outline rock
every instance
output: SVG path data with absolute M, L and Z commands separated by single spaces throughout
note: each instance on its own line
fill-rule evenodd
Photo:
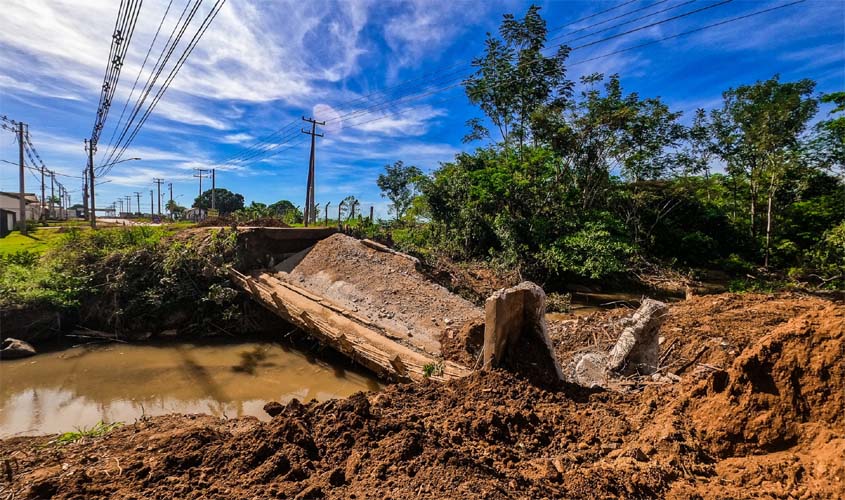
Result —
M 178 330 L 174 329 L 169 329 L 163 331 L 159 333 L 160 336 L 165 337 L 173 337 L 178 336 Z
M 272 400 L 264 405 L 263 409 L 266 413 L 272 417 L 274 417 L 282 413 L 285 407 L 281 404 Z
M 23 358 L 35 355 L 37 353 L 33 346 L 24 341 L 12 338 L 7 338 L 0 345 L 0 359 L 16 359 Z
M 607 373 L 606 369 L 607 361 L 607 356 L 603 353 L 593 352 L 589 352 L 583 354 L 575 359 L 570 377 L 570 381 L 586 388 L 605 387 L 607 384 Z
M 658 331 L 665 318 L 668 308 L 667 304 L 651 299 L 645 299 L 639 308 L 627 323 L 617 342 L 610 352 L 607 365 L 608 369 L 626 374 L 638 373 L 643 374 L 651 374 L 657 367 L 659 355 Z

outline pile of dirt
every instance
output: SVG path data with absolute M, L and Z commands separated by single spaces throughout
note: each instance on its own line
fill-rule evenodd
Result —
M 411 257 L 394 252 L 381 250 L 346 235 L 338 233 L 318 242 L 312 247 L 290 257 L 275 267 L 276 278 L 328 299 L 339 306 L 356 313 L 400 336 L 402 341 L 431 353 L 440 353 L 440 338 L 444 333 L 447 338 L 455 337 L 465 323 L 482 317 L 482 310 L 466 300 L 451 293 L 440 285 L 433 283 L 417 269 L 417 261 Z
M 668 322 L 683 331 L 691 353 L 710 343 L 714 334 L 736 344 L 736 357 L 725 351 L 725 367 L 686 371 L 680 384 L 654 384 L 626 393 L 590 391 L 567 384 L 556 390 L 541 389 L 504 371 L 482 372 L 444 384 L 428 383 L 389 386 L 382 392 L 321 403 L 268 405 L 276 416 L 266 424 L 251 418 L 227 420 L 203 416 L 166 416 L 130 424 L 105 436 L 61 447 L 45 443 L 51 438 L 15 438 L 0 442 L 0 462 L 9 464 L 1 487 L 20 498 L 517 498 L 625 497 L 630 498 L 841 498 L 845 493 L 845 426 L 841 417 L 845 401 L 845 306 L 796 296 L 734 296 L 695 299 L 697 303 L 672 305 Z M 696 329 L 684 330 L 685 321 L 674 317 L 681 307 L 700 312 Z M 753 310 L 763 318 L 769 307 L 771 326 L 759 326 L 752 319 L 745 323 L 740 309 Z M 781 321 L 773 309 L 795 313 Z M 688 348 L 676 342 L 678 354 Z M 598 315 L 588 321 L 598 328 Z M 705 310 L 722 311 L 706 317 Z
M 252 227 L 264 227 L 287 228 L 292 227 L 279 218 L 269 217 L 262 217 L 260 218 L 254 219 L 238 224 L 239 226 Z

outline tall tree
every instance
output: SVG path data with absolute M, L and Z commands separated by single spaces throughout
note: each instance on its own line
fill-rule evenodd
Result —
M 749 216 L 752 238 L 757 239 L 759 219 L 758 215 L 761 196 L 766 195 L 766 209 L 764 251 L 764 266 L 769 261 L 775 197 L 785 176 L 785 169 L 795 166 L 801 136 L 817 109 L 818 104 L 812 93 L 816 83 L 807 79 L 796 82 L 780 83 L 778 74 L 770 79 L 723 92 L 723 107 L 712 112 L 713 128 L 718 144 L 718 154 L 726 162 L 728 170 L 732 175 L 744 175 L 748 180 L 750 192 Z
M 382 197 L 387 197 L 391 202 L 390 210 L 395 214 L 396 220 L 402 219 L 408 209 L 411 205 L 414 197 L 417 191 L 416 186 L 417 179 L 422 175 L 422 171 L 415 166 L 411 165 L 407 166 L 400 160 L 391 165 L 389 164 L 385 165 L 385 172 L 378 177 L 377 184 L 382 192 Z
M 229 214 L 244 207 L 244 199 L 243 195 L 234 193 L 226 189 L 215 188 L 215 207 L 222 214 Z M 196 198 L 193 206 L 198 208 L 207 209 L 211 208 L 211 202 L 212 190 L 209 189 Z
M 572 91 L 572 82 L 567 81 L 564 63 L 569 51 L 569 47 L 561 46 L 553 56 L 547 57 L 542 53 L 547 37 L 546 21 L 539 15 L 540 7 L 532 4 L 527 11 L 524 18 L 518 19 L 511 14 L 506 14 L 499 30 L 500 40 L 488 34 L 484 56 L 473 60 L 473 65 L 478 70 L 464 82 L 465 92 L 471 102 L 479 106 L 485 114 L 498 129 L 506 150 L 514 136 L 521 148 L 531 135 L 531 115 L 542 106 L 559 104 L 568 99 Z M 488 134 L 478 119 L 468 121 L 471 131 L 466 140 L 478 139 Z

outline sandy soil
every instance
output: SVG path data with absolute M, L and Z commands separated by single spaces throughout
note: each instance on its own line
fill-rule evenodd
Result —
M 9 491 L 17 498 L 359 498 L 576 498 L 615 497 L 638 498 L 841 498 L 845 493 L 845 362 L 845 306 L 804 296 L 724 295 L 698 298 L 672 306 L 665 330 L 666 364 L 683 368 L 681 383 L 647 385 L 626 393 L 589 391 L 569 385 L 558 390 L 543 390 L 504 372 L 479 373 L 447 384 L 424 383 L 391 386 L 380 393 L 358 394 L 344 400 L 275 407 L 280 413 L 265 424 L 251 418 L 226 420 L 203 416 L 165 416 L 128 425 L 105 436 L 62 446 L 49 443 L 51 437 L 9 439 L 0 443 L 0 497 Z M 567 354 L 584 342 L 594 342 L 621 312 L 583 319 L 588 327 L 572 329 L 571 323 L 550 325 L 559 353 Z M 707 349 L 692 365 L 689 361 L 706 345 Z

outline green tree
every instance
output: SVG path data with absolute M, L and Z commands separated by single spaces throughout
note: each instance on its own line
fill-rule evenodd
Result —
M 816 84 L 811 79 L 783 84 L 777 75 L 770 79 L 724 91 L 722 108 L 712 113 L 713 128 L 718 144 L 717 151 L 732 175 L 742 175 L 747 178 L 750 190 L 749 215 L 752 238 L 757 239 L 760 196 L 766 195 L 766 208 L 764 250 L 764 265 L 768 266 L 770 254 L 776 194 L 781 187 L 787 170 L 798 165 L 798 155 L 801 135 L 816 112 L 818 103 L 812 96 Z
M 422 171 L 415 166 L 411 165 L 407 166 L 400 160 L 391 165 L 389 164 L 385 165 L 385 173 L 378 175 L 377 184 L 382 192 L 382 197 L 387 197 L 391 202 L 390 210 L 395 214 L 397 220 L 402 219 L 407 211 L 410 207 L 416 194 L 416 181 L 422 175 Z
M 500 40 L 488 34 L 484 56 L 473 60 L 472 65 L 478 69 L 464 82 L 465 92 L 471 103 L 478 105 L 491 122 L 497 127 L 506 149 L 514 136 L 521 148 L 531 135 L 531 116 L 539 107 L 547 105 L 558 105 L 567 99 L 572 90 L 572 83 L 565 78 L 566 73 L 564 63 L 569 51 L 569 47 L 561 46 L 551 58 L 543 55 L 547 34 L 546 21 L 539 15 L 540 7 L 531 5 L 522 19 L 517 19 L 511 14 L 506 14 L 499 30 Z M 465 140 L 479 139 L 489 134 L 478 119 L 468 121 L 471 131 Z
M 234 193 L 226 189 L 216 188 L 214 193 L 215 195 L 215 207 L 222 214 L 228 214 L 236 211 L 244 207 L 244 199 L 243 195 Z M 198 208 L 207 209 L 211 208 L 212 190 L 207 190 L 200 196 L 195 199 L 193 206 Z

